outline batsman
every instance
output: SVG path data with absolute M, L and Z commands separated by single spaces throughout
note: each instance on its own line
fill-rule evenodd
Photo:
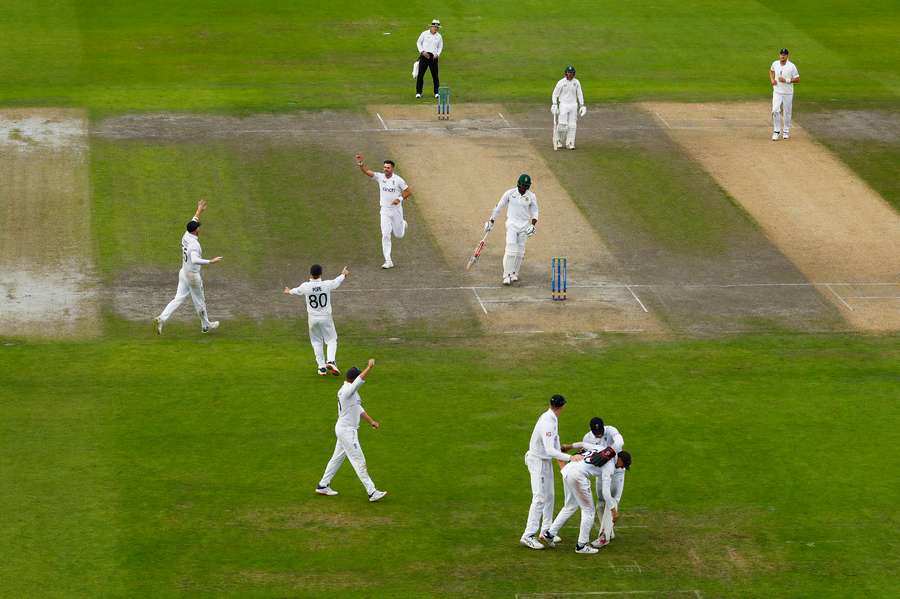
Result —
M 524 259 L 526 240 L 535 234 L 539 213 L 539 209 L 536 196 L 530 189 L 532 181 L 528 174 L 523 173 L 519 176 L 516 187 L 508 190 L 502 196 L 484 226 L 485 233 L 491 231 L 498 215 L 503 208 L 507 206 L 506 229 L 506 243 L 503 261 L 503 276 L 502 283 L 507 286 L 519 280 L 519 272 Z
M 554 125 L 553 138 L 554 150 L 559 149 L 562 143 L 561 139 L 564 135 L 567 149 L 574 150 L 578 116 L 583 117 L 587 113 L 580 81 L 575 76 L 576 71 L 573 65 L 566 66 L 564 77 L 557 82 L 552 94 L 551 112 L 554 116 Z

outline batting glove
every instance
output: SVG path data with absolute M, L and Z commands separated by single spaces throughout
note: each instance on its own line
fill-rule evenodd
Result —
M 558 106 L 554 104 L 554 105 L 551 106 L 551 113 L 554 115 L 558 114 Z
M 534 225 L 530 225 L 525 229 L 525 234 L 529 237 L 533 236 L 536 232 L 536 229 Z
M 484 233 L 488 233 L 492 230 L 494 226 L 494 222 L 491 220 L 489 220 L 485 222 L 484 229 Z
M 586 112 L 586 106 L 581 106 L 579 113 L 579 114 L 581 117 L 585 116 Z

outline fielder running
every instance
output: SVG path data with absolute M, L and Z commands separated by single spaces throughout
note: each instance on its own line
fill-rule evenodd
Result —
M 800 78 L 797 68 L 792 62 L 788 60 L 789 52 L 787 48 L 782 48 L 778 59 L 772 63 L 769 74 L 770 82 L 773 88 L 773 100 L 772 104 L 773 126 L 772 141 L 777 141 L 780 133 L 783 140 L 789 139 L 792 115 L 793 85 L 799 82 Z
M 517 187 L 506 191 L 502 196 L 484 226 L 485 233 L 491 231 L 496 219 L 503 207 L 507 207 L 506 230 L 506 243 L 503 261 L 503 285 L 508 285 L 519 280 L 519 272 L 524 259 L 526 240 L 535 234 L 539 215 L 539 209 L 536 195 L 529 189 L 531 185 L 531 177 L 525 173 L 518 177 Z
M 557 130 L 566 134 L 565 144 L 568 149 L 574 150 L 578 116 L 585 117 L 586 109 L 581 84 L 575 77 L 575 67 L 570 65 L 566 67 L 564 78 L 560 79 L 554 89 L 552 94 L 551 113 L 558 116 Z M 556 133 L 555 138 L 555 146 L 558 150 L 561 146 L 560 134 Z
M 361 372 L 356 366 L 347 371 L 345 382 L 337 393 L 338 405 L 338 419 L 335 426 L 335 432 L 337 439 L 334 452 L 316 489 L 316 493 L 328 496 L 333 496 L 339 493 L 330 487 L 330 483 L 346 458 L 350 460 L 352 466 L 364 487 L 370 502 L 377 502 L 385 496 L 388 492 L 378 490 L 368 473 L 364 454 L 359 444 L 358 435 L 359 422 L 361 417 L 367 421 L 373 429 L 378 429 L 381 425 L 367 414 L 362 407 L 358 391 L 375 365 L 375 359 L 369 359 L 367 367 Z
M 402 202 L 410 197 L 411 191 L 403 178 L 393 172 L 395 164 L 392 160 L 384 160 L 383 165 L 383 173 L 376 173 L 366 167 L 362 154 L 356 154 L 357 165 L 366 176 L 373 178 L 379 186 L 380 194 L 380 212 L 383 256 L 385 261 L 381 268 L 389 269 L 394 267 L 391 256 L 392 244 L 392 235 L 398 238 L 404 238 L 408 225 L 403 216 Z
M 205 297 L 202 280 L 200 274 L 202 265 L 218 263 L 223 257 L 217 256 L 210 260 L 202 259 L 202 249 L 199 243 L 199 237 L 201 224 L 199 218 L 207 206 L 206 200 L 199 200 L 194 216 L 186 225 L 186 232 L 182 235 L 181 246 L 182 267 L 179 272 L 179 279 L 176 294 L 160 315 L 154 319 L 154 327 L 157 334 L 161 335 L 165 324 L 177 308 L 190 296 L 196 311 L 201 321 L 201 329 L 203 333 L 219 327 L 219 321 L 209 321 L 205 301 Z
M 603 498 L 615 510 L 615 501 L 610 492 L 612 476 L 616 467 L 624 468 L 631 464 L 631 456 L 625 451 L 617 455 L 611 447 L 575 443 L 575 447 L 589 450 L 582 461 L 566 464 L 561 470 L 566 492 L 566 503 L 547 532 L 542 533 L 542 540 L 554 547 L 556 543 L 555 539 L 562 527 L 577 510 L 581 510 L 581 522 L 575 552 L 581 554 L 595 554 L 599 549 L 588 542 L 595 516 L 595 509 L 590 480 L 592 478 L 600 478 Z
M 314 351 L 319 375 L 323 376 L 330 372 L 333 376 L 339 376 L 340 372 L 336 364 L 337 336 L 332 317 L 332 309 L 331 292 L 340 286 L 350 272 L 348 267 L 344 267 L 340 275 L 332 280 L 321 280 L 323 269 L 319 264 L 313 264 L 310 269 L 310 279 L 294 289 L 285 287 L 283 292 L 290 295 L 305 296 L 308 315 L 308 325 L 310 341 Z M 327 346 L 327 359 L 325 352 Z
M 562 395 L 553 395 L 549 402 L 549 409 L 540 416 L 532 432 L 528 450 L 525 455 L 525 463 L 528 469 L 531 481 L 532 497 L 526 528 L 520 540 L 521 544 L 532 549 L 540 550 L 545 547 L 534 537 L 539 531 L 546 531 L 553 521 L 554 499 L 554 490 L 553 459 L 561 461 L 579 461 L 583 459 L 581 455 L 571 456 L 561 451 L 558 432 L 558 417 L 566 402 Z

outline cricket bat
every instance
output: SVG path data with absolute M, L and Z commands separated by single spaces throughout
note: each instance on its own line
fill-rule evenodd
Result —
M 491 231 L 487 231 L 479 242 L 474 251 L 473 254 L 469 259 L 466 266 L 467 271 L 471 269 L 475 264 L 479 258 L 486 244 L 486 240 L 490 232 Z

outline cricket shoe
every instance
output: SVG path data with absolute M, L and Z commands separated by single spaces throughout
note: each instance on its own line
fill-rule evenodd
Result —
M 392 261 L 388 260 L 389 261 L 385 261 L 381 268 L 384 269 L 390 269 L 394 267 L 394 265 Z
M 381 491 L 376 489 L 373 493 L 369 495 L 369 502 L 377 502 L 383 498 L 387 495 L 387 491 Z
M 512 274 L 511 276 L 510 274 L 510 279 L 511 283 L 514 283 L 519 281 L 519 278 L 517 274 Z
M 789 133 L 787 132 L 785 132 L 782 136 L 782 140 L 788 140 L 790 137 Z
M 599 538 L 589 544 L 595 548 L 599 549 L 608 545 L 609 541 L 606 538 L 605 534 L 602 534 Z
M 334 490 L 329 486 L 325 486 L 317 485 L 315 492 L 318 494 L 328 496 L 333 496 L 338 495 L 338 492 Z
M 596 554 L 600 550 L 587 543 L 583 545 L 577 544 L 576 547 L 575 552 L 579 554 Z
M 555 148 L 558 149 L 562 148 L 562 143 L 558 141 L 555 144 Z
M 542 550 L 546 547 L 536 539 L 532 536 L 525 536 L 520 539 L 520 544 L 531 549 L 538 550 Z
M 326 367 L 321 367 L 317 369 L 317 374 L 320 376 L 327 376 L 328 372 L 328 371 Z
M 512 281 L 510 276 L 504 276 L 502 283 L 504 286 L 508 286 L 510 285 Z
M 557 535 L 552 535 L 549 531 L 545 531 L 540 534 L 540 540 L 544 542 L 547 546 L 552 547 L 556 547 L 557 543 L 561 541 L 561 540 Z
M 331 361 L 326 363 L 326 368 L 328 372 L 335 376 L 340 376 L 341 372 L 340 371 L 337 367 L 335 363 L 336 362 Z
M 773 141 L 778 141 L 780 132 L 775 131 L 777 132 L 773 132 L 771 139 Z
M 218 321 L 211 321 L 208 327 L 203 327 L 202 330 L 203 333 L 207 333 L 211 330 L 215 330 L 215 329 L 219 328 L 220 322 Z
M 417 98 L 421 98 L 423 96 L 419 93 L 418 93 L 414 96 Z
M 437 93 L 435 93 L 434 96 L 435 98 L 439 98 L 439 94 Z
M 158 317 L 153 319 L 154 326 L 155 332 L 156 330 L 157 335 L 161 335 L 163 330 L 163 321 Z
M 567 144 L 567 149 L 572 150 L 576 149 L 575 148 L 575 145 L 573 144 Z

